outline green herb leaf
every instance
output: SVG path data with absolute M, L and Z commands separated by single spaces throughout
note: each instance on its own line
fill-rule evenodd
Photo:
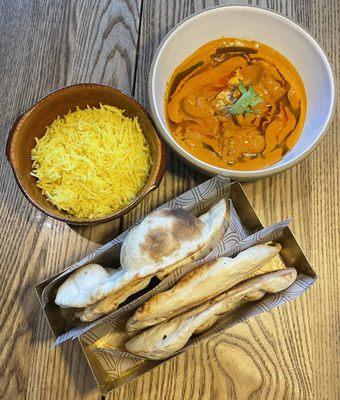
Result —
M 246 87 L 244 85 L 243 81 L 239 81 L 239 91 L 240 91 L 242 95 L 246 93 L 247 91 Z
M 254 107 L 263 101 L 262 97 L 257 94 L 254 89 L 252 85 L 249 85 L 248 91 L 241 80 L 239 82 L 239 91 L 241 92 L 241 96 L 233 105 L 230 109 L 230 113 L 233 115 L 243 114 L 250 113 L 256 113 L 256 110 L 254 110 L 250 107 Z
M 204 142 L 202 142 L 203 144 L 203 148 L 204 148 L 212 152 L 219 158 L 221 158 L 220 154 L 217 153 L 211 145 Z

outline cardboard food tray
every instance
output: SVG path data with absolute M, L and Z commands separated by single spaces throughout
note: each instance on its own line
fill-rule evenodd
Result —
M 197 265 L 185 266 L 157 286 L 157 279 L 140 295 L 110 315 L 89 324 L 80 324 L 75 322 L 71 311 L 66 312 L 54 304 L 55 290 L 72 271 L 90 262 L 97 262 L 106 266 L 118 265 L 120 246 L 127 232 L 124 233 L 72 266 L 36 286 L 36 291 L 52 332 L 57 336 L 56 345 L 66 340 L 78 338 L 102 394 L 106 394 L 110 391 L 127 383 L 165 361 L 152 361 L 132 356 L 121 347 L 125 340 L 124 323 L 137 306 L 155 293 L 166 289 Z M 230 222 L 227 234 L 228 240 L 223 249 L 223 255 L 235 255 L 240 251 L 256 243 L 267 242 L 269 237 L 282 245 L 278 267 L 295 267 L 298 273 L 297 281 L 282 293 L 267 295 L 260 301 L 248 304 L 235 313 L 222 318 L 213 328 L 189 341 L 182 351 L 214 336 L 223 330 L 253 316 L 259 314 L 295 298 L 307 290 L 314 282 L 316 277 L 309 263 L 291 231 L 287 226 L 289 222 L 285 221 L 264 229 L 240 184 L 236 182 L 231 184 L 225 177 L 215 177 L 194 188 L 160 207 L 184 207 L 199 216 L 219 199 L 223 197 L 231 200 Z

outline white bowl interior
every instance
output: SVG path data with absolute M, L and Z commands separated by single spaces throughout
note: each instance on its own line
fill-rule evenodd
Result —
M 246 176 L 257 175 L 262 171 L 266 175 L 282 170 L 295 163 L 314 148 L 326 128 L 331 116 L 334 100 L 334 82 L 331 68 L 328 61 L 321 48 L 309 34 L 293 22 L 277 14 L 259 8 L 251 7 L 230 6 L 211 9 L 193 16 L 185 21 L 166 38 L 156 57 L 150 78 L 150 102 L 156 122 L 167 142 L 183 156 L 201 167 L 206 167 L 212 171 L 211 167 L 192 156 L 178 146 L 168 130 L 165 115 L 164 105 L 167 83 L 176 67 L 185 59 L 201 46 L 210 41 L 222 37 L 250 38 L 268 45 L 285 55 L 292 63 L 298 71 L 304 83 L 307 96 L 307 112 L 305 124 L 299 140 L 292 150 L 285 155 L 279 162 L 262 170 L 252 171 L 232 171 L 232 175 L 242 175 Z M 215 172 L 222 172 L 217 168 L 213 168 Z

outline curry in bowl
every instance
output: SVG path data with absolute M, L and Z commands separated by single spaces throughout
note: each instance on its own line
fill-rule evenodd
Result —
M 222 38 L 209 42 L 200 48 L 177 67 L 169 81 L 165 105 L 167 120 L 171 133 L 180 146 L 200 160 L 218 167 L 236 170 L 255 170 L 267 167 L 279 161 L 296 143 L 301 133 L 305 120 L 307 104 L 304 85 L 296 69 L 283 55 L 267 45 L 248 39 Z

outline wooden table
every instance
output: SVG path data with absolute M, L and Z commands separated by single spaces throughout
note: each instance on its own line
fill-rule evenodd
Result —
M 45 216 L 30 205 L 19 191 L 4 153 L 7 134 L 17 116 L 50 91 L 72 83 L 97 82 L 116 86 L 130 93 L 147 106 L 147 75 L 156 47 L 167 32 L 181 19 L 203 8 L 226 2 L 222 1 L 100 0 L 94 1 L 13 0 L 0 2 L 1 142 L 1 231 L 1 259 L 0 398 L 37 400 L 100 399 L 94 380 L 77 343 L 70 343 L 49 351 L 52 337 L 33 291 L 34 284 L 64 268 L 111 238 L 137 218 L 141 211 L 147 211 L 206 179 L 186 166 L 170 151 L 166 175 L 159 189 L 123 220 L 89 228 L 74 228 Z M 293 229 L 320 277 L 317 284 L 307 293 L 294 302 L 231 329 L 212 341 L 184 354 L 108 396 L 109 400 L 156 399 L 239 399 L 340 399 L 339 372 L 339 230 L 340 222 L 339 151 L 340 147 L 339 116 L 337 111 L 332 126 L 322 143 L 308 159 L 283 174 L 245 185 L 246 190 L 263 221 L 268 224 L 290 216 L 294 218 Z M 338 0 L 275 0 L 250 2 L 281 12 L 307 28 L 321 43 L 332 62 L 339 82 L 340 5 Z

